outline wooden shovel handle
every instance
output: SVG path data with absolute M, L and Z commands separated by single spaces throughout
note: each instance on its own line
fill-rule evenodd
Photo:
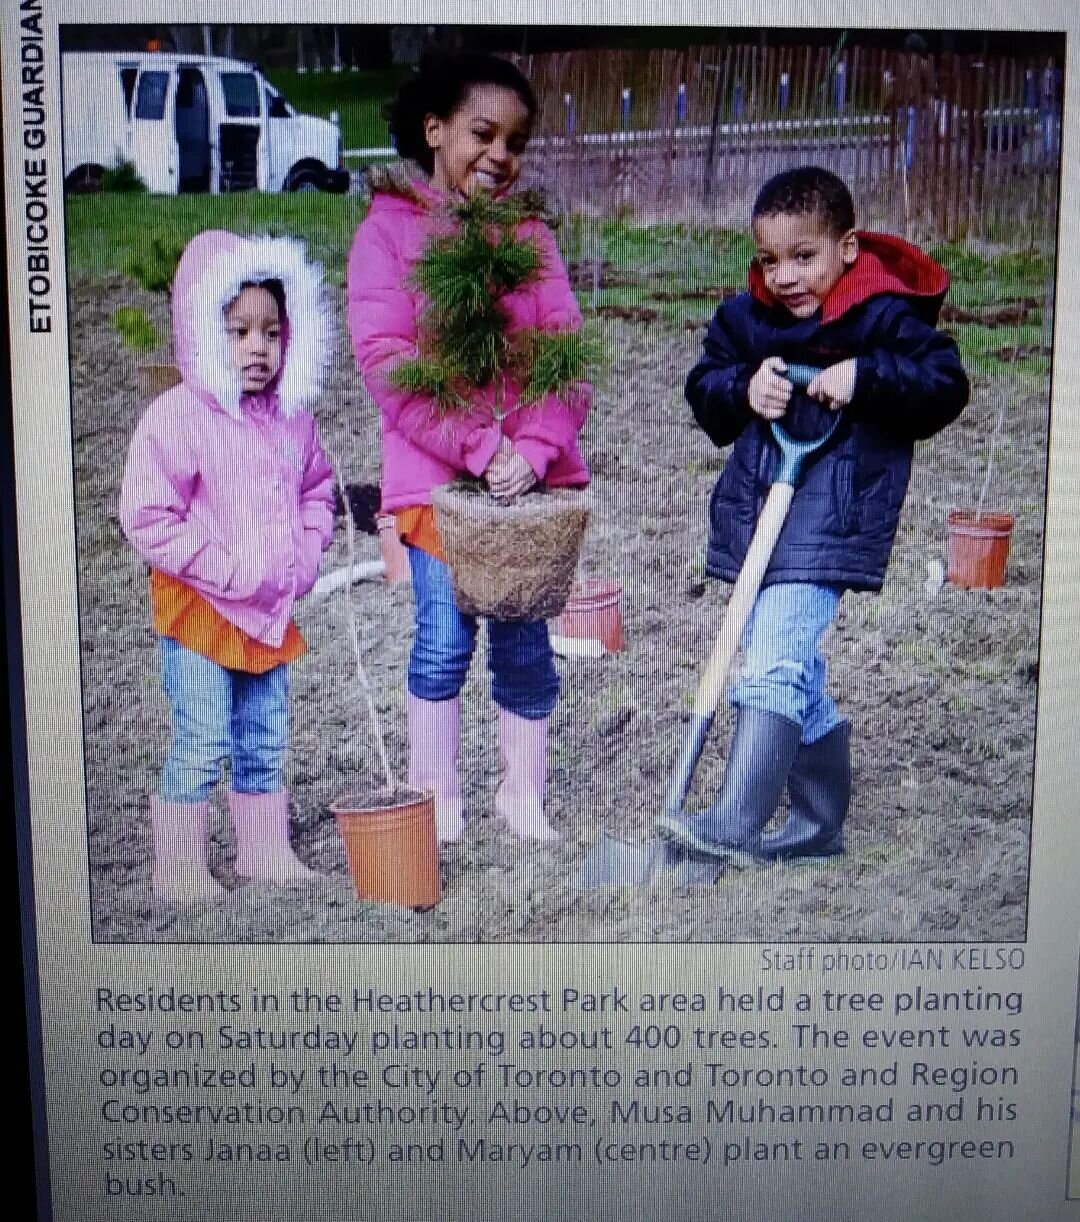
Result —
M 794 487 L 790 484 L 777 482 L 771 487 L 723 618 L 712 652 L 698 686 L 693 712 L 698 717 L 711 719 L 715 712 L 727 674 L 738 649 L 758 592 L 794 495 Z

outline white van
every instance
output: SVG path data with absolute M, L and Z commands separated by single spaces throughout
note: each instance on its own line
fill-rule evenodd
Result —
M 236 59 L 160 52 L 66 52 L 62 58 L 64 172 L 67 189 L 96 190 L 104 170 L 129 161 L 150 191 L 155 193 L 306 190 L 347 191 L 349 172 L 343 166 L 341 133 L 337 122 L 297 113 L 254 64 Z

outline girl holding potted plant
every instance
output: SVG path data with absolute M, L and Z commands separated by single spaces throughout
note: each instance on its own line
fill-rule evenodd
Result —
M 528 192 L 512 194 L 537 107 L 530 84 L 510 62 L 483 54 L 428 57 L 389 107 L 389 126 L 404 167 L 372 174 L 372 205 L 354 240 L 348 264 L 348 317 L 354 351 L 365 385 L 382 413 L 383 509 L 392 511 L 409 556 L 416 602 L 415 631 L 408 672 L 409 782 L 435 792 L 438 839 L 450 843 L 465 832 L 459 774 L 460 694 L 471 662 L 479 622 L 458 608 L 431 504 L 433 489 L 466 475 L 483 481 L 494 498 L 513 499 L 539 483 L 548 488 L 582 487 L 590 480 L 577 443 L 591 401 L 580 340 L 581 315 L 538 196 Z M 497 813 L 521 836 L 545 840 L 556 835 L 544 812 L 548 724 L 560 687 L 544 620 L 488 620 L 489 654 L 505 772 L 495 800 Z

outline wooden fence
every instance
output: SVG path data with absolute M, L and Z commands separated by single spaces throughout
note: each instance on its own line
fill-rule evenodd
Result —
M 1062 65 L 1054 60 L 905 53 L 850 45 L 838 52 L 823 48 L 737 46 L 642 52 L 581 51 L 526 57 L 518 61 L 535 86 L 540 108 L 526 174 L 529 180 L 551 192 L 566 209 L 745 225 L 753 195 L 768 176 L 790 166 L 816 162 L 838 172 L 851 187 L 863 223 L 882 223 L 915 239 L 999 241 L 1043 246 L 1054 238 L 1061 144 Z

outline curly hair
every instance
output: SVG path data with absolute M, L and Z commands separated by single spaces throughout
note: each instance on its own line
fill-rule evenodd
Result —
M 424 127 L 425 116 L 432 115 L 448 120 L 465 101 L 472 87 L 479 85 L 497 85 L 516 92 L 528 111 L 531 120 L 537 111 L 536 98 L 527 79 L 513 63 L 498 56 L 474 52 L 451 53 L 435 52 L 424 55 L 415 75 L 401 85 L 396 97 L 383 108 L 394 146 L 400 156 L 417 162 L 428 175 L 434 169 L 434 156 L 426 141 Z
M 856 226 L 853 200 L 845 183 L 836 175 L 818 166 L 803 166 L 777 174 L 769 179 L 760 190 L 752 208 L 751 221 L 781 214 L 805 214 L 817 216 L 834 235 L 840 236 Z

